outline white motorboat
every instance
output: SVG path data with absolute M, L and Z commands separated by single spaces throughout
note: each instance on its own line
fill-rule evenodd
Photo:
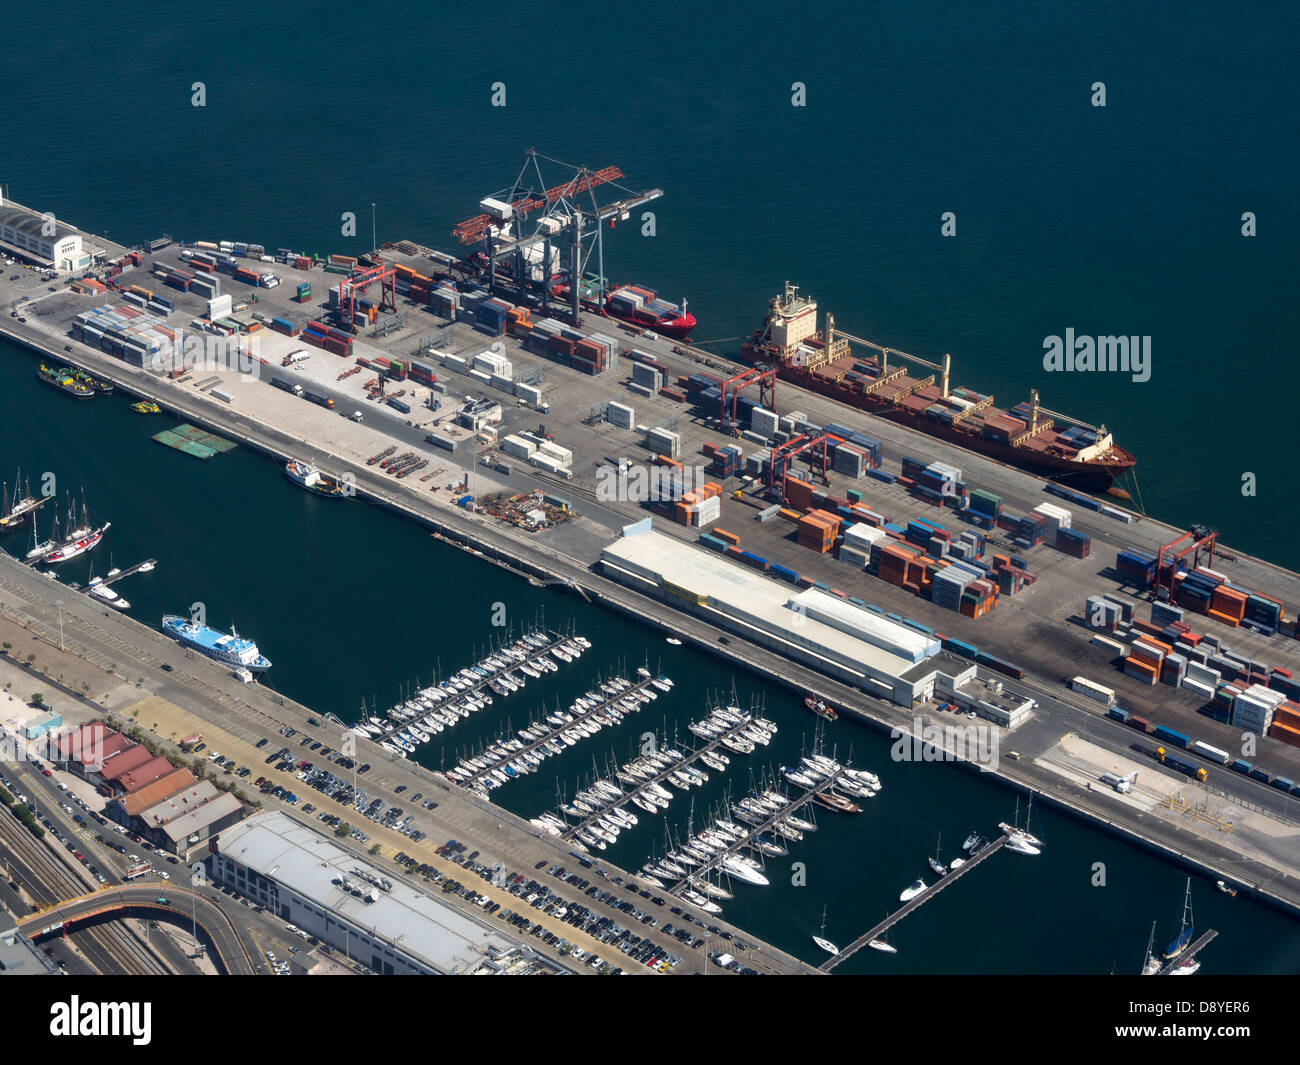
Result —
M 108 586 L 102 583 L 94 583 L 88 593 L 117 610 L 126 611 L 131 603 L 115 592 Z
M 923 880 L 918 879 L 910 886 L 901 893 L 899 897 L 901 902 L 907 902 L 921 894 L 929 888 Z

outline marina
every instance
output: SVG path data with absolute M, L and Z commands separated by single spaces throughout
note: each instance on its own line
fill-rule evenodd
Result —
M 639 710 L 643 702 L 650 702 L 654 678 L 646 677 L 634 683 L 623 677 L 616 676 L 606 681 L 598 681 L 594 688 L 574 702 L 569 712 L 556 711 L 557 723 L 549 724 L 535 721 L 513 738 L 487 747 L 480 756 L 463 758 L 458 766 L 446 772 L 447 777 L 454 782 L 487 798 L 488 792 L 514 778 L 535 770 L 544 758 L 560 753 L 564 746 L 573 746 L 605 727 L 615 727 L 629 714 Z
M 414 693 L 412 697 L 390 708 L 386 716 L 363 715 L 352 728 L 402 757 L 414 752 L 416 743 L 428 742 L 432 737 L 492 703 L 494 693 L 503 698 L 522 688 L 526 680 L 517 674 L 527 666 L 537 680 L 537 667 L 543 663 L 546 670 L 559 670 L 554 651 L 570 646 L 582 649 L 576 638 L 534 629 L 523 634 L 518 640 L 503 645 L 474 665 Z M 418 730 L 413 738 L 409 733 L 412 728 Z M 570 661 L 575 657 L 565 652 Z

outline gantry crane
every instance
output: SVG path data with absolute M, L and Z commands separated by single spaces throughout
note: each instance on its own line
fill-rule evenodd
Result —
M 777 373 L 775 367 L 758 366 L 747 369 L 721 383 L 720 389 L 721 395 L 720 399 L 719 420 L 725 429 L 735 425 L 737 401 L 742 390 L 752 384 L 759 387 L 760 403 L 767 409 L 775 412 L 775 396 Z
M 396 313 L 396 295 L 395 286 L 396 272 L 392 267 L 382 265 L 355 272 L 348 278 L 340 280 L 338 288 L 339 314 L 346 329 L 356 332 L 353 322 L 355 312 L 356 294 L 365 291 L 377 281 L 380 285 L 380 309 Z
M 815 434 L 802 434 L 783 444 L 779 445 L 771 450 L 768 468 L 767 484 L 769 498 L 773 498 L 773 492 L 784 502 L 784 481 L 790 465 L 799 454 L 812 449 L 821 448 L 821 470 L 823 483 L 829 485 L 829 480 L 826 474 L 828 460 L 828 444 L 833 439 L 839 439 L 830 433 L 823 431 Z
M 1177 559 L 1192 554 L 1192 569 L 1199 567 L 1202 547 L 1208 550 L 1208 565 L 1213 567 L 1218 532 L 1197 524 L 1176 539 L 1160 548 L 1157 557 L 1155 584 L 1157 589 L 1165 585 L 1172 596 Z M 1167 583 L 1162 582 L 1166 563 L 1169 563 L 1169 574 Z
M 561 259 L 559 244 L 565 245 L 564 268 L 568 276 L 570 312 L 575 322 L 580 312 L 584 276 L 594 253 L 596 258 L 594 283 L 598 306 L 603 308 L 606 292 L 603 256 L 603 224 L 626 220 L 632 210 L 664 195 L 661 188 L 635 192 L 618 184 L 624 172 L 613 166 L 594 171 L 546 157 L 530 147 L 521 170 L 510 188 L 480 202 L 485 212 L 455 226 L 451 235 L 463 245 L 480 244 L 490 292 L 498 290 L 497 262 L 510 261 L 521 298 L 527 296 L 537 270 L 541 307 L 545 311 Z M 597 199 L 595 189 L 608 185 L 628 195 L 602 206 Z M 567 177 L 563 182 L 548 187 L 541 169 L 544 162 Z M 528 216 L 542 212 L 534 221 Z

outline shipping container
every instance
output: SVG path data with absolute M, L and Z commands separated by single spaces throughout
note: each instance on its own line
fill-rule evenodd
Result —
M 1113 704 L 1115 699 L 1115 694 L 1113 690 L 1081 676 L 1076 676 L 1067 683 L 1070 689 L 1089 698 L 1109 706 Z
M 1153 735 L 1158 739 L 1182 749 L 1186 749 L 1191 746 L 1190 738 L 1181 733 L 1163 726 L 1156 726 L 1153 730 Z
M 1226 765 L 1231 760 L 1230 755 L 1226 752 L 1200 741 L 1195 741 L 1191 748 L 1193 752 L 1199 754 L 1207 759 L 1222 765 Z

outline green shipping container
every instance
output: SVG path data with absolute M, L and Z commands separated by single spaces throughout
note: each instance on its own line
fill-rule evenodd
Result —
M 863 498 L 861 491 L 854 489 L 849 489 L 847 493 L 847 497 L 850 501 L 859 503 L 862 502 Z

